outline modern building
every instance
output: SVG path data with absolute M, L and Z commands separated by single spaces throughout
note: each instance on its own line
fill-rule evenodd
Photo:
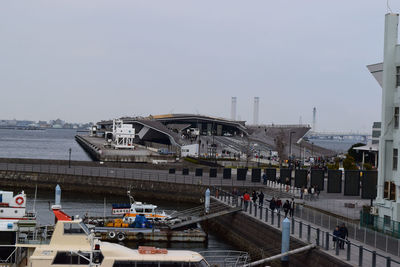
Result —
M 400 103 L 400 95 L 399 91 L 400 81 L 400 46 L 397 42 L 398 38 L 398 29 L 399 15 L 390 13 L 385 15 L 384 52 L 384 60 L 382 65 L 381 63 L 368 66 L 368 68 L 382 87 L 382 95 L 381 132 L 379 142 L 379 155 L 377 193 L 377 197 L 375 203 L 375 207 L 377 208 L 379 217 L 383 218 L 385 223 L 389 223 L 392 221 L 400 222 L 400 167 L 398 163 L 400 144 L 399 115 Z

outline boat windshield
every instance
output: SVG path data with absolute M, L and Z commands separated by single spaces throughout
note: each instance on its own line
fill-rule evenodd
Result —
M 87 225 L 82 222 L 79 223 L 79 224 L 85 233 L 88 235 L 90 234 L 90 231 L 89 228 L 86 226 Z

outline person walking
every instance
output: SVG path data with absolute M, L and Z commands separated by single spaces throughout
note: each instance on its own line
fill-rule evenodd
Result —
M 278 199 L 277 197 L 276 206 L 277 212 L 280 213 L 282 206 L 282 202 L 279 197 Z
M 333 232 L 333 248 L 331 249 L 335 249 L 337 245 L 338 246 L 339 244 L 339 239 L 340 235 L 339 226 L 336 226 Z
M 247 210 L 250 200 L 250 195 L 246 192 L 248 191 L 246 191 L 243 196 L 244 204 L 244 208 L 246 213 L 247 211 Z
M 283 206 L 283 209 L 285 214 L 285 218 L 286 218 L 288 213 L 290 209 L 290 205 L 289 200 L 286 200 Z
M 343 222 L 340 228 L 339 229 L 341 241 L 340 239 L 340 249 L 344 249 L 344 244 L 346 239 L 347 241 L 348 235 L 348 230 L 344 223 Z
M 274 212 L 274 211 L 276 207 L 276 201 L 274 197 L 273 197 L 270 202 L 269 206 L 272 212 Z
M 262 191 L 260 191 L 260 193 L 258 195 L 259 204 L 262 208 L 264 201 L 264 195 Z
M 295 204 L 294 199 L 293 197 L 290 203 L 290 207 L 289 212 L 290 217 L 293 217 L 294 216 L 294 212 Z
M 257 193 L 258 192 L 254 191 L 252 193 L 252 199 L 253 203 L 256 203 L 257 199 Z

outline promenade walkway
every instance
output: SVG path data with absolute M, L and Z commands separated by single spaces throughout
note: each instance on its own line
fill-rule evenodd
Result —
M 333 230 L 310 222 L 295 215 L 295 217 L 291 219 L 291 236 L 308 244 L 316 244 L 319 249 L 324 252 L 341 260 L 345 263 L 355 266 L 400 266 L 400 257 L 390 254 L 353 239 L 350 237 L 348 242 L 346 242 L 344 250 L 332 249 L 333 244 L 332 237 Z M 261 207 L 252 203 L 252 205 L 248 207 L 247 211 L 242 211 L 241 214 L 257 219 L 260 222 L 276 229 L 280 230 L 284 215 L 283 213 L 272 212 L 268 207 Z M 226 192 L 218 191 L 218 193 L 213 195 L 213 199 L 215 200 L 231 206 L 241 205 L 244 207 L 242 200 L 240 199 L 236 201 L 234 196 Z

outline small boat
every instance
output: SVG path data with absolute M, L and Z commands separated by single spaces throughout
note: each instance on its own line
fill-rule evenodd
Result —
M 112 204 L 112 215 L 124 215 L 124 222 L 129 224 L 134 222 L 137 215 L 144 215 L 147 219 L 155 221 L 164 220 L 170 218 L 165 212 L 157 212 L 157 206 L 152 204 L 148 204 L 140 202 L 134 200 L 133 196 L 130 194 L 130 190 L 127 193 L 130 200 L 130 204 Z
M 61 210 L 52 208 L 57 220 L 51 239 L 46 243 L 42 242 L 35 244 L 34 239 L 24 243 L 18 243 L 17 247 L 27 249 L 25 265 L 19 266 L 41 267 L 60 266 L 72 266 L 79 265 L 86 266 L 109 267 L 143 266 L 154 267 L 186 266 L 201 267 L 208 267 L 209 265 L 202 255 L 196 252 L 185 250 L 174 250 L 158 249 L 154 247 L 139 247 L 139 249 L 132 249 L 113 243 L 103 242 L 95 238 L 94 234 L 82 221 L 79 217 L 70 217 Z

